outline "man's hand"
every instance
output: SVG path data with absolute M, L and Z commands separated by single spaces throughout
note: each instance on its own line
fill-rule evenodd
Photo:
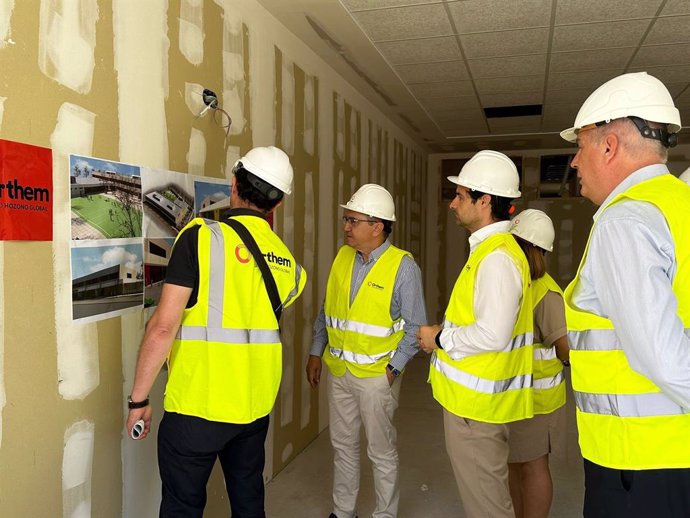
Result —
M 389 386 L 392 386 L 396 378 L 393 374 L 389 368 L 386 368 L 386 375 L 388 380 Z
M 137 439 L 138 440 L 146 438 L 150 431 L 152 415 L 152 408 L 150 404 L 145 407 L 136 409 L 129 410 L 126 425 L 126 432 L 127 436 L 131 437 L 131 432 L 136 422 L 142 419 L 144 422 L 144 430 Z
M 318 356 L 310 355 L 306 366 L 306 370 L 307 380 L 313 389 L 319 385 L 322 369 L 322 359 Z
M 417 341 L 418 345 L 424 352 L 429 353 L 438 348 L 435 341 L 436 336 L 442 329 L 440 325 L 433 325 L 429 326 L 419 326 L 417 333 Z

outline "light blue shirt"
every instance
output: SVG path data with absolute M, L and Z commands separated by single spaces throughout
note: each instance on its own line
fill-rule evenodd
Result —
M 608 197 L 594 216 L 595 223 L 589 249 L 573 299 L 575 306 L 611 320 L 631 368 L 650 379 L 670 398 L 690 410 L 690 330 L 685 330 L 677 312 L 678 302 L 672 290 L 672 284 L 677 268 L 674 244 L 666 219 L 656 206 L 650 203 L 630 200 L 620 202 L 603 211 L 603 209 L 616 195 L 643 181 L 668 173 L 667 166 L 657 163 L 638 170 L 621 182 Z

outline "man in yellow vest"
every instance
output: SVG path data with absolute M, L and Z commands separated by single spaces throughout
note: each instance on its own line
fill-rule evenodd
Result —
M 359 481 L 359 450 L 360 426 L 364 425 L 368 442 L 367 452 L 373 465 L 376 503 L 372 518 L 396 518 L 399 500 L 398 458 L 393 417 L 398 404 L 402 371 L 417 351 L 415 336 L 418 326 L 426 320 L 420 270 L 410 254 L 392 245 L 388 239 L 396 219 L 393 199 L 389 192 L 377 184 L 362 185 L 345 206 L 343 219 L 346 244 L 340 249 L 333 263 L 327 284 L 325 302 L 314 326 L 314 339 L 306 369 L 307 379 L 313 388 L 321 381 L 322 357 L 329 369 L 329 407 L 330 433 L 334 454 L 333 512 L 329 518 L 355 518 Z
M 264 489 L 263 485 L 264 447 L 270 413 L 276 398 L 282 370 L 282 350 L 278 321 L 281 309 L 293 303 L 305 287 L 306 275 L 284 243 L 271 229 L 266 218 L 291 191 L 293 172 L 287 155 L 276 147 L 259 147 L 251 150 L 235 164 L 228 221 L 220 222 L 198 218 L 189 223 L 178 236 L 169 263 L 160 303 L 148 324 L 140 350 L 132 392 L 128 399 L 127 434 L 131 433 L 137 422 L 144 423 L 139 438 L 145 438 L 150 431 L 152 411 L 147 394 L 167 357 L 169 371 L 164 403 L 165 412 L 158 433 L 158 457 L 162 486 L 161 518 L 201 518 L 206 501 L 206 485 L 215 461 L 219 459 L 224 473 L 233 517 L 264 518 Z M 275 287 L 272 292 L 277 304 L 272 304 L 267 285 L 257 262 L 249 251 L 251 239 L 242 239 L 235 229 L 237 222 L 244 226 L 265 259 L 266 273 L 274 279 Z
M 532 375 L 533 363 L 532 334 L 533 326 L 529 266 L 524 254 L 510 232 L 511 200 L 520 196 L 518 171 L 512 160 L 502 153 L 486 150 L 474 155 L 463 167 L 458 175 L 447 178 L 457 185 L 456 194 L 450 206 L 459 224 L 469 231 L 470 255 L 457 280 L 449 301 L 443 325 L 421 326 L 418 333 L 420 348 L 432 353 L 429 378 L 435 399 L 443 406 L 445 442 L 467 518 L 515 518 L 509 490 L 508 452 L 508 423 L 533 417 Z
M 629 518 L 644 517 L 687 518 L 690 514 L 690 187 L 670 174 L 666 166 L 669 148 L 675 145 L 681 125 L 680 116 L 666 87 L 657 78 L 641 72 L 621 75 L 602 85 L 589 96 L 576 116 L 574 126 L 560 133 L 563 138 L 579 146 L 571 165 L 577 169 L 583 195 L 599 207 L 577 275 L 565 292 L 567 326 L 580 445 L 585 465 L 584 517 Z

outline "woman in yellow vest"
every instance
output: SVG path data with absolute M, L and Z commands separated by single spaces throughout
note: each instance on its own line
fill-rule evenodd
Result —
M 534 209 L 527 209 L 513 218 L 510 230 L 525 254 L 530 267 L 532 302 L 534 310 L 534 363 L 533 384 L 534 418 L 509 423 L 509 465 L 510 487 L 516 518 L 547 518 L 553 495 L 553 486 L 549 470 L 548 458 L 551 448 L 551 437 L 555 424 L 561 420 L 566 398 L 565 380 L 563 374 L 563 362 L 568 360 L 567 329 L 562 291 L 546 270 L 544 258 L 547 252 L 552 252 L 555 233 L 552 221 L 544 212 Z

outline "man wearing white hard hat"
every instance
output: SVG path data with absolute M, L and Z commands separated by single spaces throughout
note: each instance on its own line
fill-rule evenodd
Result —
M 307 378 L 312 387 L 316 387 L 321 380 L 322 357 L 330 372 L 328 397 L 331 441 L 334 451 L 333 509 L 330 518 L 355 518 L 359 481 L 360 429 L 363 424 L 368 442 L 367 453 L 372 463 L 376 502 L 372 518 L 394 518 L 398 515 L 399 489 L 396 432 L 393 421 L 399 398 L 402 371 L 417 351 L 415 336 L 418 326 L 426 321 L 426 316 L 420 270 L 410 253 L 393 246 L 388 239 L 396 218 L 393 198 L 385 188 L 375 184 L 366 184 L 356 191 L 344 207 L 343 224 L 345 244 L 339 251 L 332 265 L 327 284 L 325 302 L 314 326 L 314 338 L 306 370 Z
M 518 172 L 512 160 L 501 152 L 485 150 L 474 155 L 463 167 L 457 176 L 447 178 L 456 185 L 456 195 L 449 207 L 455 214 L 458 223 L 469 231 L 470 255 L 457 280 L 446 309 L 443 325 L 421 326 L 418 335 L 420 348 L 432 353 L 429 378 L 435 399 L 443 406 L 445 441 L 466 515 L 470 518 L 515 518 L 508 482 L 508 423 L 533 417 L 532 375 L 532 313 L 529 266 L 524 254 L 509 231 L 513 199 L 520 197 Z
M 148 324 L 140 349 L 132 391 L 128 399 L 127 434 L 141 420 L 144 428 L 139 439 L 146 438 L 151 428 L 152 410 L 148 395 L 158 373 L 167 358 L 168 376 L 163 405 L 165 411 L 158 433 L 158 458 L 162 485 L 161 518 L 201 517 L 205 506 L 207 481 L 217 459 L 221 462 L 233 516 L 264 517 L 264 445 L 270 413 L 276 398 L 282 371 L 282 347 L 279 329 L 280 312 L 297 299 L 306 284 L 306 275 L 284 243 L 271 229 L 266 218 L 292 190 L 293 170 L 288 157 L 282 150 L 272 147 L 255 147 L 236 163 L 233 172 L 230 210 L 222 223 L 198 218 L 189 223 L 178 236 L 170 259 L 160 302 Z
M 517 518 L 548 518 L 553 494 L 553 485 L 549 468 L 549 455 L 553 441 L 553 430 L 558 422 L 563 421 L 566 398 L 565 378 L 563 374 L 563 362 L 568 360 L 567 330 L 562 289 L 546 271 L 545 255 L 553 251 L 555 231 L 552 221 L 545 212 L 535 209 L 526 209 L 512 219 L 510 230 L 525 254 L 530 268 L 534 335 L 533 397 L 534 403 L 534 417 L 509 423 L 509 458 L 510 489 Z
M 672 518 L 690 517 L 690 223 L 690 187 L 669 173 L 666 164 L 669 148 L 676 144 L 682 121 L 670 94 L 662 82 L 644 72 L 616 76 L 593 92 L 578 111 L 574 126 L 560 133 L 563 138 L 579 146 L 571 166 L 577 169 L 583 195 L 599 206 L 578 273 L 565 292 L 573 386 L 581 450 L 585 461 L 584 517 L 629 518 L 657 516 Z
M 689 167 L 682 173 L 681 174 L 679 177 L 680 180 L 686 182 L 684 183 L 690 184 L 690 167 Z

